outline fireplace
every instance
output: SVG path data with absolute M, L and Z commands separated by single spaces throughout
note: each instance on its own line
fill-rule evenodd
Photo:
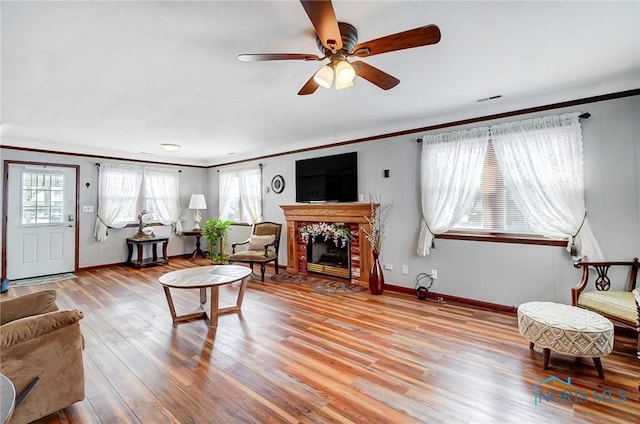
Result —
M 349 279 L 351 275 L 351 243 L 347 243 L 344 247 L 339 243 L 336 244 L 333 240 L 318 240 L 307 243 L 307 271 L 343 278 Z
M 309 271 L 318 272 L 308 268 L 309 261 L 308 244 L 301 240 L 299 230 L 306 225 L 316 223 L 339 223 L 348 227 L 351 235 L 351 240 L 348 245 L 349 251 L 348 256 L 350 269 L 350 273 L 342 278 L 350 278 L 351 282 L 367 287 L 372 258 L 370 246 L 363 233 L 363 229 L 369 229 L 369 225 L 365 217 L 371 217 L 371 203 L 325 203 L 323 204 L 306 204 L 284 205 L 279 206 L 284 210 L 287 227 L 287 271 L 291 273 L 298 273 L 305 274 Z

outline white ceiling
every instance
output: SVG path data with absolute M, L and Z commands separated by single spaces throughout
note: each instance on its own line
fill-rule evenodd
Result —
M 333 1 L 336 17 L 357 27 L 360 42 L 429 24 L 437 24 L 443 35 L 440 44 L 378 55 L 363 60 L 400 79 L 400 85 L 386 92 L 359 78 L 353 87 L 339 91 L 320 88 L 311 96 L 297 96 L 297 92 L 322 63 L 297 61 L 241 62 L 236 57 L 243 53 L 318 53 L 311 23 L 298 1 L 120 2 L 1 1 L 2 145 L 206 166 L 507 111 L 621 91 L 640 88 L 640 2 L 493 2 Z M 172 154 L 161 150 L 160 143 L 179 143 L 183 149 Z M 502 94 L 502 99 L 478 103 L 477 99 Z

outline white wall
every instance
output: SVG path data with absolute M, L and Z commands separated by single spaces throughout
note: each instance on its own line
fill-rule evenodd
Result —
M 570 303 L 570 288 L 579 280 L 579 271 L 573 268 L 573 261 L 564 248 L 560 247 L 436 239 L 436 248 L 429 257 L 418 257 L 416 251 L 420 220 L 419 167 L 420 145 L 415 141 L 422 133 L 382 140 L 277 157 L 254 162 L 263 164 L 264 187 L 268 187 L 273 176 L 281 174 L 286 182 L 282 194 L 264 193 L 264 219 L 284 223 L 284 215 L 279 205 L 295 203 L 295 160 L 358 150 L 359 172 L 359 191 L 368 198 L 369 193 L 381 195 L 383 203 L 394 202 L 381 257 L 382 263 L 394 265 L 393 271 L 385 271 L 385 280 L 390 284 L 413 288 L 418 273 L 437 269 L 439 278 L 431 289 L 436 292 L 493 303 L 512 306 L 532 299 Z M 523 116 L 513 117 L 508 120 L 519 120 L 535 116 L 574 111 L 591 112 L 591 118 L 582 120 L 585 161 L 586 197 L 589 221 L 607 259 L 627 260 L 640 255 L 640 123 L 640 96 Z M 217 171 L 209 170 L 209 198 L 217 198 Z M 286 264 L 286 234 L 280 248 L 281 264 Z M 409 275 L 401 275 L 402 264 L 409 265 Z M 390 169 L 390 178 L 383 178 L 383 169 Z M 475 125 L 491 125 L 494 121 Z
M 121 229 L 110 229 L 107 242 L 98 243 L 93 237 L 93 232 L 97 211 L 97 202 L 98 170 L 95 164 L 104 160 L 96 158 L 39 153 L 7 149 L 0 149 L 1 160 L 10 160 L 80 165 L 80 184 L 79 191 L 80 211 L 83 205 L 94 205 L 94 212 L 88 213 L 80 212 L 78 219 L 79 233 L 79 264 L 80 268 L 124 262 L 127 257 L 126 238 L 134 235 L 138 227 L 129 227 Z M 183 166 L 166 166 L 181 169 L 179 195 L 182 213 L 185 218 L 184 229 L 192 228 L 193 224 L 192 213 L 187 209 L 191 193 L 205 193 L 207 169 Z M 169 226 L 154 227 L 154 232 L 159 236 L 169 236 L 168 254 L 172 256 L 192 251 L 195 247 L 195 239 L 191 237 L 179 237 L 172 233 Z M 7 249 L 12 247 L 11 239 L 7 243 Z M 87 182 L 91 185 L 86 187 Z
M 286 189 L 279 195 L 271 191 L 264 193 L 264 219 L 284 223 L 284 215 L 279 205 L 295 203 L 295 160 L 353 151 L 358 151 L 359 171 L 359 190 L 367 200 L 369 193 L 381 195 L 383 202 L 394 202 L 381 257 L 382 263 L 395 265 L 393 271 L 385 271 L 385 279 L 389 284 L 413 288 L 418 273 L 438 269 L 439 278 L 431 289 L 436 292 L 503 305 L 515 305 L 531 300 L 570 301 L 570 288 L 577 282 L 579 275 L 566 251 L 559 247 L 448 240 L 436 240 L 437 248 L 426 258 L 417 256 L 416 250 L 420 219 L 419 168 L 420 145 L 415 141 L 422 133 L 400 137 L 276 157 L 253 162 L 263 164 L 263 188 L 268 187 L 274 175 L 283 175 Z M 510 118 L 514 120 L 575 110 L 592 113 L 592 117 L 582 121 L 585 159 L 586 196 L 589 219 L 606 257 L 610 259 L 627 260 L 640 255 L 640 95 L 636 96 L 531 115 Z M 92 236 L 95 214 L 81 214 L 80 239 L 80 267 L 123 262 L 126 258 L 125 238 L 136 233 L 134 228 L 111 231 L 109 242 L 97 244 Z M 202 169 L 182 166 L 180 197 L 186 229 L 192 224 L 192 213 L 186 209 L 191 193 L 205 192 L 209 211 L 203 213 L 203 220 L 217 217 L 218 172 L 216 168 Z M 95 204 L 97 176 L 96 159 L 60 155 L 42 154 L 0 149 L 1 159 L 80 164 L 81 177 L 80 204 Z M 192 252 L 194 246 L 192 239 L 170 236 L 169 255 Z M 286 233 L 280 247 L 281 264 L 286 264 Z M 242 229 L 233 232 L 233 238 L 243 239 L 245 235 Z M 409 275 L 401 275 L 401 264 L 409 265 Z M 383 169 L 390 169 L 390 178 L 383 178 Z M 168 226 L 157 234 L 168 234 Z M 88 190 L 83 185 L 88 181 L 92 184 Z

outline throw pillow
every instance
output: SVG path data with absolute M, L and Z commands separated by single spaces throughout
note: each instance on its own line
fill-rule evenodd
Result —
M 275 239 L 275 235 L 263 235 L 265 236 L 252 235 L 249 241 L 248 250 L 252 250 L 263 251 L 266 244 L 274 243 Z

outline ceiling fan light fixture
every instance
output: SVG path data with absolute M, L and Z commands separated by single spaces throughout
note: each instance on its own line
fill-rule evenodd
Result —
M 334 71 L 331 66 L 325 65 L 317 71 L 314 76 L 314 80 L 318 85 L 322 87 L 327 88 L 331 87 L 334 77 Z
M 342 60 L 337 63 L 335 67 L 336 81 L 336 89 L 339 81 L 341 84 L 352 83 L 355 78 L 356 74 L 355 70 L 351 64 L 345 60 Z
M 340 82 L 336 77 L 335 85 L 335 89 L 338 90 L 339 90 L 353 86 L 354 84 L 353 80 L 342 83 L 344 82 Z

